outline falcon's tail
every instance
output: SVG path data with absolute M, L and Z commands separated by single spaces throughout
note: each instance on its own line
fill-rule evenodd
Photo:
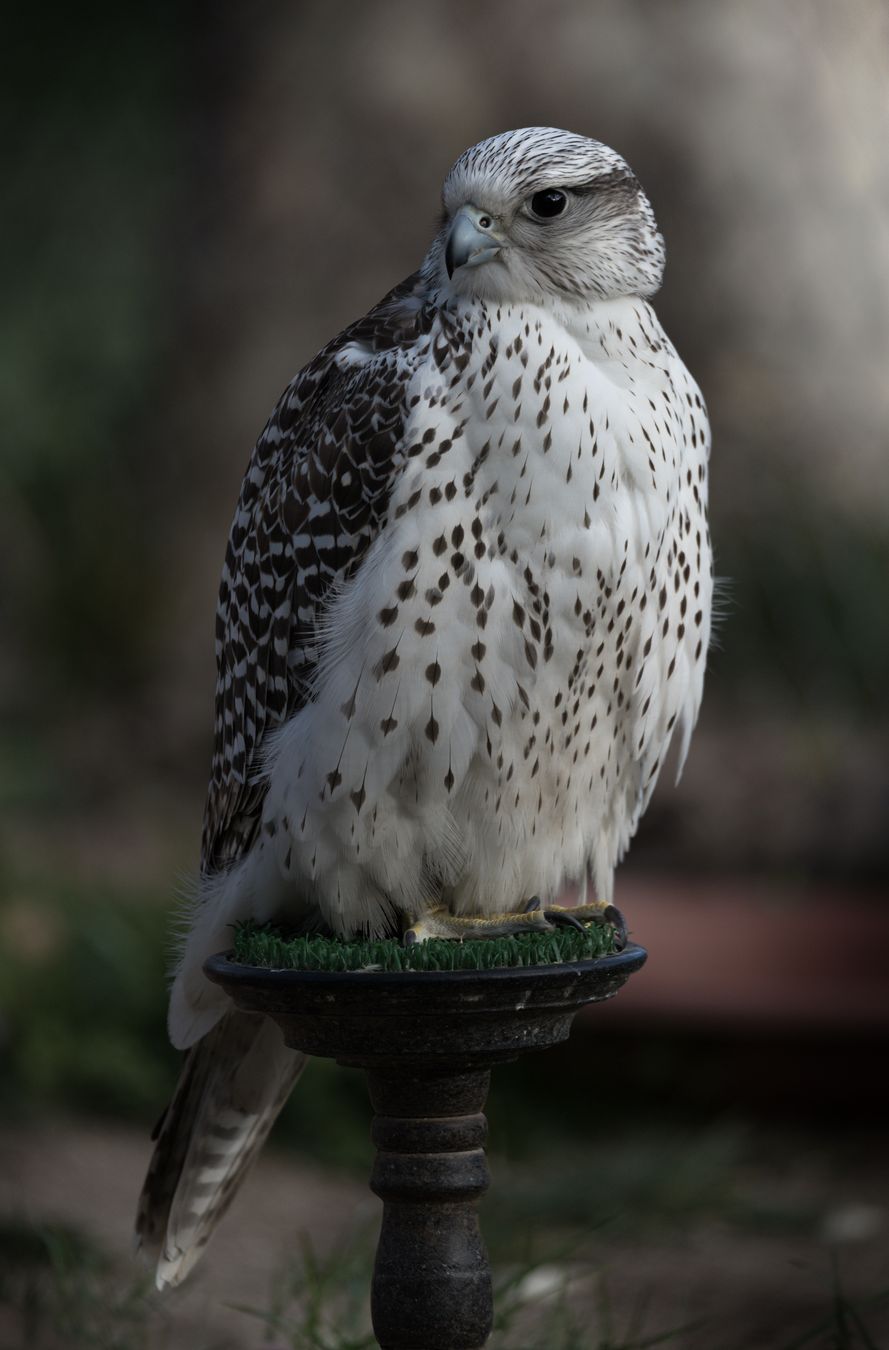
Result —
M 156 1283 L 159 1289 L 179 1284 L 191 1270 L 257 1154 L 279 1112 L 306 1063 L 306 1056 L 287 1048 L 276 1025 L 260 1015 L 231 1011 L 188 1053 L 173 1098 L 155 1133 L 156 1145 L 139 1201 L 136 1225 L 137 1244 L 157 1259 Z

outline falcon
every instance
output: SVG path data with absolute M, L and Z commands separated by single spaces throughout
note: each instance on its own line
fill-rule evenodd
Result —
M 571 921 L 555 902 L 567 883 L 580 884 L 582 917 L 610 914 L 614 870 L 641 818 L 675 733 L 681 769 L 701 698 L 713 590 L 706 512 L 709 429 L 702 396 L 648 304 L 661 282 L 665 251 L 649 200 L 623 157 L 600 142 L 562 130 L 534 127 L 499 134 L 465 151 L 444 180 L 440 227 L 419 269 L 325 347 L 288 386 L 252 452 L 231 528 L 218 602 L 215 748 L 204 823 L 199 889 L 171 994 L 169 1028 L 174 1046 L 187 1051 L 180 1081 L 159 1130 L 136 1221 L 139 1241 L 157 1256 L 158 1287 L 178 1284 L 192 1267 L 305 1064 L 270 1021 L 238 1012 L 201 971 L 204 958 L 230 945 L 230 925 L 246 918 L 339 936 L 403 934 L 405 940 L 517 931 Z

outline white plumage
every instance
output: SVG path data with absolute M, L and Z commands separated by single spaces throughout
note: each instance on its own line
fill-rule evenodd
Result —
M 644 810 L 677 725 L 683 759 L 701 698 L 713 583 L 705 510 L 709 430 L 700 394 L 646 301 L 660 282 L 664 254 L 649 203 L 623 159 L 597 141 L 537 127 L 499 136 L 465 152 L 445 181 L 443 226 L 419 271 L 325 349 L 286 392 L 254 453 L 234 522 L 220 600 L 217 747 L 205 829 L 202 893 L 171 999 L 170 1031 L 176 1046 L 195 1046 L 227 1012 L 225 996 L 200 973 L 204 958 L 228 944 L 228 924 L 246 916 L 324 927 L 339 935 L 394 932 L 425 909 L 442 903 L 460 915 L 514 911 L 535 893 L 552 901 L 566 882 L 590 879 L 599 899 L 610 899 L 615 868 Z

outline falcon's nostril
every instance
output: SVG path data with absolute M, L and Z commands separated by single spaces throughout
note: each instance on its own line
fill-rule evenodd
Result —
M 492 221 L 490 217 L 486 215 L 480 217 L 478 223 L 480 228 L 487 229 L 491 227 Z

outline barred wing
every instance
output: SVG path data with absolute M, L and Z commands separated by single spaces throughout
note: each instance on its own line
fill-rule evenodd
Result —
M 330 589 L 351 575 L 386 522 L 392 488 L 401 468 L 406 391 L 431 321 L 423 302 L 420 277 L 415 273 L 333 341 L 297 375 L 283 395 L 255 447 L 246 472 L 227 547 L 216 617 L 217 674 L 214 751 L 202 840 L 202 872 L 207 875 L 226 866 L 250 848 L 259 824 L 266 784 L 256 777 L 263 738 L 304 704 L 317 658 L 317 626 Z

